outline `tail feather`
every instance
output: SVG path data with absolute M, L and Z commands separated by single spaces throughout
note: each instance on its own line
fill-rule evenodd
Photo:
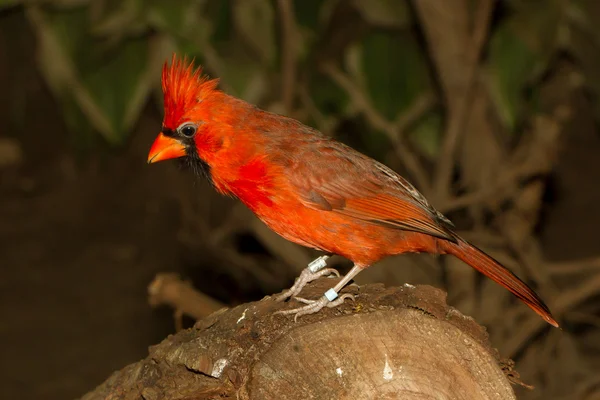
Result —
M 559 325 L 553 317 L 549 309 L 543 301 L 531 288 L 515 275 L 490 256 L 467 242 L 459 239 L 457 243 L 446 241 L 440 241 L 441 246 L 447 253 L 455 256 L 494 281 L 507 289 L 526 304 L 546 321 L 557 328 Z

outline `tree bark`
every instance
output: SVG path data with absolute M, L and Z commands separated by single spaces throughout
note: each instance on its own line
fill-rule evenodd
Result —
M 84 396 L 83 400 L 108 399 L 131 400 L 186 399 L 408 399 L 516 399 L 510 383 L 519 380 L 509 361 L 502 361 L 495 350 L 490 347 L 485 329 L 445 304 L 445 292 L 428 286 L 387 288 L 382 285 L 367 285 L 362 287 L 350 286 L 343 291 L 355 293 L 356 299 L 333 309 L 325 309 L 316 314 L 300 317 L 296 323 L 291 316 L 273 315 L 274 311 L 299 306 L 296 302 L 277 303 L 270 297 L 230 309 L 223 309 L 198 322 L 194 327 L 170 336 L 161 343 L 150 348 L 148 357 L 117 372 L 93 391 Z M 304 289 L 303 296 L 317 299 L 336 280 L 320 279 Z

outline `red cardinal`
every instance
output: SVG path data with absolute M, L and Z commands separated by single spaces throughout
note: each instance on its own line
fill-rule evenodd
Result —
M 558 326 L 549 309 L 535 292 L 516 276 L 492 258 L 454 233 L 451 222 L 432 207 L 412 185 L 388 167 L 321 133 L 295 120 L 261 110 L 252 105 L 217 90 L 217 80 L 209 80 L 189 63 L 174 56 L 170 66 L 165 64 L 162 73 L 165 113 L 162 129 L 151 148 L 148 163 L 180 157 L 197 173 L 206 177 L 218 192 L 238 198 L 276 233 L 295 243 L 345 257 L 355 263 L 351 271 L 319 300 L 301 300 L 308 305 L 283 313 L 293 313 L 297 316 L 316 312 L 325 306 L 337 305 L 351 295 L 338 296 L 339 291 L 361 271 L 387 256 L 411 252 L 422 252 L 453 255 L 509 290 L 553 326 Z M 306 283 L 334 270 L 318 270 L 325 266 L 325 255 L 304 270 L 292 288 L 282 295 L 278 300 L 297 295 Z

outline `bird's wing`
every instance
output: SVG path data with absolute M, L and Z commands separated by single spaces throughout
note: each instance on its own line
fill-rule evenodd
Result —
M 416 189 L 400 176 L 385 166 L 335 141 L 328 146 L 315 153 L 306 154 L 297 161 L 293 172 L 289 177 L 291 183 L 298 191 L 305 206 L 325 211 L 330 211 L 375 224 L 403 230 L 418 232 L 456 242 L 454 234 L 450 231 L 451 223 L 446 218 L 434 209 Z

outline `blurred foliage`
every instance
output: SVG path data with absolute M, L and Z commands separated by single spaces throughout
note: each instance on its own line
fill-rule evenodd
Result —
M 600 0 L 496 0 L 484 19 L 476 11 L 484 1 L 465 0 L 473 9 L 452 8 L 457 13 L 441 19 L 447 26 L 425 23 L 423 8 L 434 16 L 445 0 L 427 2 L 429 9 L 417 0 L 294 0 L 290 11 L 280 5 L 286 0 L 0 0 L 0 13 L 22 13 L 16 23 L 26 19 L 37 39 L 37 66 L 58 103 L 70 133 L 83 143 L 97 143 L 99 137 L 111 146 L 123 146 L 148 103 L 162 113 L 160 69 L 174 52 L 193 58 L 211 77 L 219 77 L 222 90 L 268 110 L 287 114 L 332 135 L 404 173 L 445 213 L 453 213 L 462 220 L 471 220 L 478 242 L 488 237 L 492 247 L 519 265 L 526 264 L 531 279 L 543 289 L 549 281 L 538 242 L 522 239 L 537 234 L 544 187 L 537 177 L 551 172 L 562 122 L 558 111 L 549 109 L 549 94 L 566 97 L 573 88 L 585 88 L 596 118 L 600 116 Z M 485 324 L 499 317 L 520 322 L 503 337 L 510 351 L 518 355 L 531 335 L 516 312 L 506 312 L 508 292 L 471 278 L 473 271 L 453 273 L 450 267 L 442 275 L 422 267 L 423 274 L 450 288 L 450 297 Z M 556 352 L 553 336 L 544 336 L 548 348 L 534 348 L 523 358 L 555 375 L 549 384 L 571 381 L 584 367 L 568 344 Z M 452 136 L 452 113 L 450 105 L 463 103 L 452 95 L 464 89 L 459 79 L 471 73 L 456 67 L 466 65 L 462 47 L 479 47 L 476 32 L 480 20 L 485 20 L 481 61 L 473 75 L 473 102 L 464 112 L 467 121 Z M 253 271 L 272 287 L 271 268 L 241 258 L 228 237 L 240 226 L 226 221 L 210 241 L 219 254 L 233 254 L 220 265 L 239 281 L 243 275 L 229 271 Z M 182 236 L 186 244 L 199 242 L 198 232 L 209 232 L 211 198 L 197 195 L 201 207 L 182 199 Z M 289 266 L 304 267 L 305 262 L 279 240 L 265 234 L 261 224 L 249 225 L 260 243 Z M 546 293 L 555 294 L 555 304 L 562 304 L 563 310 L 579 308 L 576 285 L 561 293 L 552 286 Z M 16 120 L 24 131 L 27 121 L 19 94 L 18 79 L 7 89 Z M 399 268 L 394 274 L 372 275 L 374 281 L 410 281 Z M 559 360 L 545 363 L 537 358 L 541 353 L 564 356 Z M 455 177 L 463 185 L 454 192 L 443 187 Z M 462 48 L 456 48 L 456 38 L 445 38 L 457 32 Z M 14 25 L 6 25 L 3 32 L 13 33 Z M 432 40 L 432 30 L 439 34 L 438 43 Z M 443 63 L 453 74 L 441 73 Z M 22 46 L 18 37 L 9 46 Z M 484 225 L 494 225 L 487 236 Z
M 125 141 L 150 98 L 161 99 L 159 80 L 161 65 L 175 52 L 194 57 L 206 72 L 221 79 L 223 89 L 250 102 L 275 111 L 291 113 L 323 130 L 332 131 L 345 120 L 354 118 L 356 113 L 346 92 L 320 71 L 322 59 L 342 67 L 382 116 L 392 121 L 402 116 L 422 94 L 438 91 L 431 63 L 414 11 L 407 0 L 309 0 L 292 2 L 295 33 L 293 44 L 298 71 L 295 109 L 286 111 L 280 101 L 282 54 L 287 50 L 281 36 L 281 17 L 276 0 L 60 0 L 36 1 L 0 0 L 0 10 L 13 9 L 25 13 L 38 39 L 39 68 L 60 105 L 69 129 L 76 134 L 99 133 L 109 143 L 119 145 Z M 494 104 L 507 133 L 514 132 L 528 112 L 535 108 L 538 88 L 560 52 L 565 52 L 582 65 L 582 79 L 593 96 L 600 94 L 600 39 L 591 17 L 600 13 L 598 2 L 591 0 L 499 1 L 485 53 L 486 81 Z M 430 110 L 408 128 L 408 137 L 424 158 L 433 158 L 438 154 L 443 126 L 442 110 Z M 389 139 L 368 124 L 360 129 L 367 152 L 385 147 Z

